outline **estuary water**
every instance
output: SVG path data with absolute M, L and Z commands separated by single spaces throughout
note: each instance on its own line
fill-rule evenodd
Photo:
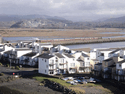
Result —
M 67 47 L 69 47 L 71 49 L 87 48 L 92 48 L 90 49 L 97 48 L 112 48 L 125 47 L 125 42 L 111 42 L 107 43 L 101 43 L 87 44 L 83 44 L 71 45 L 67 45 Z M 16 42 L 22 40 L 34 40 L 38 39 L 43 40 L 58 39 L 65 39 L 63 38 L 59 38 L 55 37 L 51 38 L 47 37 L 3 37 L 3 39 L 7 41 Z M 109 37 L 103 37 L 106 38 L 111 38 Z M 118 37 L 116 36 L 117 37 L 112 37 L 114 38 Z

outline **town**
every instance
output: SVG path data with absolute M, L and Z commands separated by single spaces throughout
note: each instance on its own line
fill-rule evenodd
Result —
M 11 64 L 16 64 L 19 66 L 24 65 L 33 66 L 37 66 L 38 68 L 38 73 L 49 75 L 54 76 L 52 75 L 63 74 L 84 73 L 91 73 L 96 76 L 99 77 L 101 77 L 105 79 L 107 78 L 114 79 L 118 81 L 124 81 L 125 79 L 125 48 L 102 48 L 94 49 L 89 52 L 81 51 L 75 51 L 68 48 L 64 46 L 60 45 L 54 46 L 50 43 L 40 43 L 37 39 L 37 43 L 36 41 L 22 41 L 18 42 L 15 46 L 12 46 L 12 43 L 4 43 L 0 45 L 0 60 L 4 62 L 9 62 L 11 68 Z

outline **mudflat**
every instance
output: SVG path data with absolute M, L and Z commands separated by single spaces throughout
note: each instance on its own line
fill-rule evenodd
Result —
M 80 37 L 102 37 L 117 36 L 121 36 L 124 34 L 99 34 L 102 32 L 121 32 L 125 31 L 123 29 L 111 28 L 103 28 L 87 29 L 40 29 L 24 28 L 16 28 L 2 29 L 1 27 L 0 32 L 0 34 L 5 37 L 29 37 L 27 36 L 36 37 L 56 37 L 60 38 L 61 36 L 61 38 Z

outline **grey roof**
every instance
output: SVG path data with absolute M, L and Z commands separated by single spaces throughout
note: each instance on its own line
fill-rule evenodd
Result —
M 24 55 L 22 56 L 25 56 L 32 57 L 36 55 L 38 53 L 30 52 L 32 53 L 28 53 Z
M 113 51 L 108 54 L 112 54 L 120 50 L 121 49 L 117 49 Z
M 112 65 L 108 66 L 110 67 L 116 67 L 116 65 L 114 64 Z
M 100 61 L 97 59 L 91 59 L 94 61 Z
M 68 54 L 63 54 L 69 58 L 74 58 L 72 55 Z
M 4 51 L 5 50 L 0 50 L 0 52 Z
M 59 53 L 54 54 L 59 58 L 66 58 L 64 56 Z
M 108 48 L 106 49 L 97 49 L 100 51 L 111 51 L 115 48 Z
M 36 57 L 48 59 L 54 57 L 53 55 L 50 55 L 46 53 L 42 54 Z
M 118 63 L 124 63 L 125 62 L 125 58 L 124 60 L 117 62 Z
M 104 61 L 110 61 L 114 59 L 111 58 L 107 58 L 109 59 L 105 59 Z
M 0 45 L 0 47 L 3 47 L 3 45 Z
M 28 48 L 18 48 L 14 50 L 18 51 L 22 51 L 27 50 L 32 50 Z
M 11 54 L 12 51 L 7 51 L 5 52 L 3 53 L 5 54 Z
M 83 53 L 82 52 L 82 56 L 86 57 L 90 57 L 89 56 Z

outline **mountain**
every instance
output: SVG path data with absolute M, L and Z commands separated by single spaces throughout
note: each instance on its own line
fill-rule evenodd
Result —
M 38 18 L 43 19 L 54 19 L 67 20 L 61 17 L 53 16 L 55 17 L 46 15 L 39 15 L 35 14 L 33 15 L 0 15 L 0 22 L 4 22 L 7 21 L 5 22 L 9 21 L 7 22 L 12 21 L 17 21 L 30 19 L 34 19 Z
M 63 28 L 67 26 L 67 24 L 72 23 L 72 21 L 64 20 L 63 20 L 60 18 L 57 19 L 52 17 L 44 18 L 43 17 L 41 18 L 31 19 L 19 21 L 12 25 L 11 28 L 48 28 L 46 29 L 51 28 Z
M 105 22 L 111 22 L 120 23 L 124 23 L 125 21 L 125 16 L 120 17 L 107 19 L 106 18 Z

